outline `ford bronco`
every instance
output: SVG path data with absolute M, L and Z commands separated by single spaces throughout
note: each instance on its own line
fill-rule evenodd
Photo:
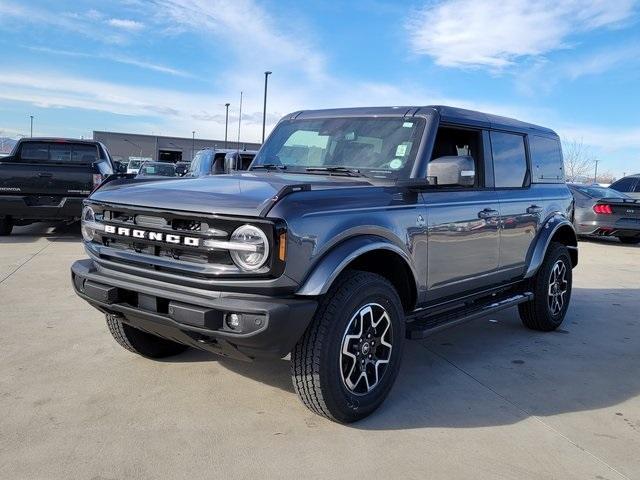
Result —
M 82 233 L 88 258 L 72 265 L 72 282 L 77 294 L 103 313 L 112 336 L 122 347 L 148 358 L 162 358 L 195 347 L 238 359 L 290 356 L 293 386 L 308 409 L 338 422 L 351 422 L 369 415 L 384 401 L 398 373 L 405 339 L 418 339 L 449 326 L 515 305 L 526 328 L 551 332 L 563 322 L 570 301 L 573 269 L 578 263 L 577 239 L 572 223 L 573 199 L 565 183 L 559 137 L 549 129 L 498 116 L 443 106 L 307 110 L 287 115 L 277 125 L 246 172 L 153 182 L 117 178 L 105 183 L 86 200 L 82 217 Z

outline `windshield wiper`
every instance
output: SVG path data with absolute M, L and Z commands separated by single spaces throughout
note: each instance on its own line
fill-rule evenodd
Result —
M 272 170 L 284 170 L 287 168 L 286 165 L 271 163 L 267 163 L 265 164 L 261 164 L 255 165 L 251 167 L 251 170 L 259 169 Z
M 305 169 L 308 172 L 314 172 L 314 171 L 318 172 L 341 173 L 350 176 L 362 176 L 359 170 L 345 167 L 335 166 L 329 166 L 327 167 L 309 167 Z

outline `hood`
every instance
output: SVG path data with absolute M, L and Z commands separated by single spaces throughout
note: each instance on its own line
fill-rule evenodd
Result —
M 297 174 L 286 174 L 274 172 L 245 172 L 226 175 L 214 175 L 196 178 L 181 178 L 170 180 L 149 181 L 145 179 L 121 179 L 108 182 L 93 193 L 89 198 L 95 201 L 126 205 L 210 214 L 215 213 L 220 214 L 244 216 L 258 216 L 266 214 L 265 210 L 282 189 L 289 186 L 309 185 L 311 189 L 344 188 L 358 186 L 372 186 L 367 178 L 360 178 Z

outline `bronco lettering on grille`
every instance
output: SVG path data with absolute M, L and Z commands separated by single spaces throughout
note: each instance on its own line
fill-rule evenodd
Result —
M 196 237 L 191 237 L 174 234 L 167 234 L 160 232 L 156 232 L 138 229 L 134 229 L 126 227 L 118 227 L 111 225 L 105 225 L 105 233 L 126 237 L 131 237 L 139 239 L 147 239 L 151 241 L 155 241 L 173 244 L 195 247 L 200 246 L 200 239 Z

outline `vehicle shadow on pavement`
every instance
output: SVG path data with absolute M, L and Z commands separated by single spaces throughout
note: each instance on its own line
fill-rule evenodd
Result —
M 43 238 L 51 242 L 65 242 L 80 243 L 82 239 L 79 222 L 75 222 L 70 224 L 66 223 L 46 222 L 39 222 L 29 225 L 15 227 L 11 235 L 0 237 L 0 244 L 20 244 L 33 243 Z
M 640 248 L 640 244 L 632 245 L 634 244 L 624 244 L 620 242 L 618 238 L 612 237 L 598 237 L 594 236 L 590 237 L 581 236 L 579 239 L 579 243 L 587 243 L 605 245 L 609 245 L 617 247 Z
M 403 363 L 399 376 L 388 398 L 379 410 L 366 419 L 349 427 L 358 429 L 377 430 L 434 427 L 457 428 L 482 427 L 512 424 L 533 416 L 542 417 L 614 406 L 640 394 L 640 319 L 637 314 L 640 291 L 636 289 L 594 289 L 574 288 L 571 306 L 564 323 L 558 331 L 545 333 L 527 330 L 521 324 L 515 308 L 444 331 L 426 340 L 406 342 Z M 261 360 L 250 363 L 217 357 L 219 364 L 230 371 L 288 392 L 293 392 L 288 360 Z M 210 361 L 216 359 L 216 355 L 193 351 L 173 358 L 169 361 Z M 624 419 L 624 410 L 613 412 L 611 421 Z

